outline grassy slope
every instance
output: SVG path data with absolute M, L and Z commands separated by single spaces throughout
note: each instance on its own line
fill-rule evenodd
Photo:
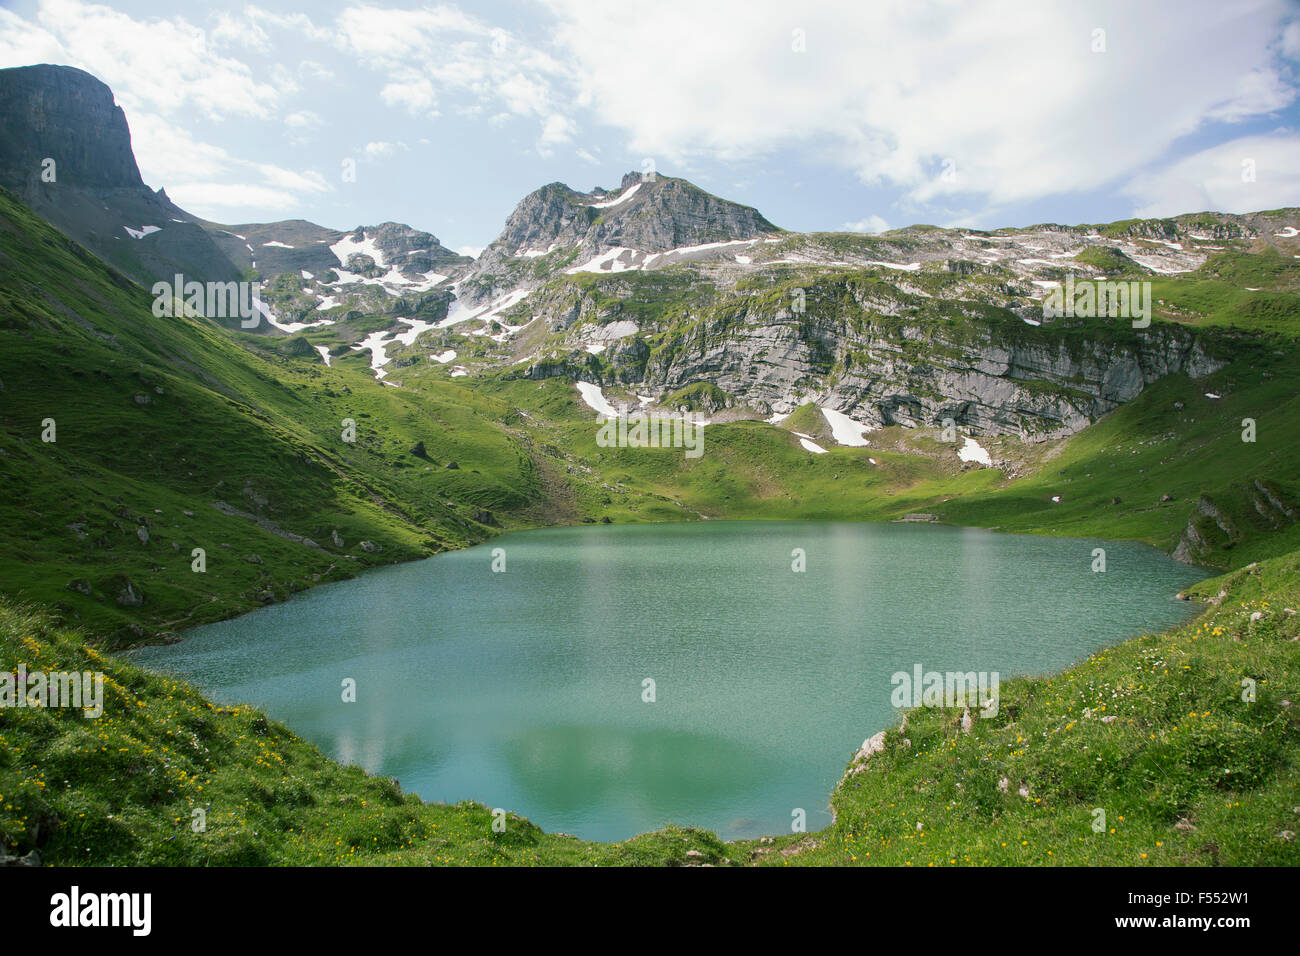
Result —
M 1290 254 L 1267 248 L 1258 253 L 1224 252 L 1212 256 L 1191 276 L 1161 277 L 1152 282 L 1152 297 L 1156 301 L 1155 316 L 1197 326 L 1224 326 L 1283 335 L 1294 339 L 1300 329 L 1300 260 Z
M 279 600 L 319 579 L 350 576 L 369 564 L 417 556 L 483 539 L 494 521 L 509 525 L 512 510 L 526 508 L 538 491 L 532 464 L 500 423 L 511 414 L 504 404 L 447 382 L 416 392 L 379 386 L 362 361 L 340 362 L 336 368 L 280 354 L 265 337 L 246 349 L 208 322 L 152 316 L 150 297 L 66 240 L 7 195 L 0 193 L 0 577 L 7 594 L 56 606 L 70 621 L 84 621 L 115 644 L 139 640 L 143 634 L 226 616 L 251 608 L 268 591 Z M 268 518 L 281 528 L 321 544 L 318 550 L 273 534 L 249 519 L 221 514 L 216 501 Z M 115 598 L 126 580 L 146 598 L 142 607 L 122 607 Z M 206 573 L 192 572 L 190 554 L 196 546 L 208 552 Z M 341 440 L 345 417 L 357 422 L 356 444 Z M 42 442 L 42 421 L 55 419 L 57 442 Z M 427 460 L 409 454 L 415 441 L 424 441 Z M 89 584 L 89 596 L 67 589 L 72 580 Z M 361 550 L 363 539 L 383 550 Z
M 508 815 L 504 832 L 493 832 L 491 811 L 470 801 L 452 806 L 424 803 L 392 782 L 328 760 L 314 747 L 250 707 L 218 708 L 189 686 L 140 669 L 89 647 L 84 634 L 54 626 L 48 614 L 0 601 L 0 658 L 8 669 L 24 662 L 28 669 L 98 671 L 106 673 L 104 716 L 91 720 L 70 709 L 0 709 L 0 848 L 23 854 L 38 845 L 44 862 L 60 865 L 466 864 L 503 865 L 610 863 L 683 859 L 690 848 L 720 860 L 723 846 L 707 832 L 670 830 L 611 845 L 585 843 L 574 838 L 544 833 L 524 819 Z M 206 830 L 193 832 L 194 810 L 206 813 Z
M 1300 434 L 1300 371 L 1294 364 L 1294 351 L 1278 357 L 1268 348 L 1210 377 L 1196 382 L 1177 376 L 1155 382 L 1136 399 L 1074 437 L 1035 473 L 994 493 L 944 502 L 934 509 L 953 523 L 998 526 L 1008 531 L 1137 539 L 1172 551 L 1203 493 L 1232 516 L 1240 537 L 1216 539 L 1207 563 L 1222 567 L 1237 567 L 1257 558 L 1300 547 L 1300 525 L 1274 522 L 1253 507 L 1255 479 L 1277 486 L 1293 509 L 1300 498 L 1300 451 L 1294 437 Z M 1256 419 L 1256 441 L 1242 441 L 1242 419 Z M 1220 399 L 1206 398 L 1206 392 L 1222 395 Z

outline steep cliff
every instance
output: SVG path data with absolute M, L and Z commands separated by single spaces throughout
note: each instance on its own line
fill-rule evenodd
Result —
M 769 288 L 698 289 L 675 305 L 665 277 L 651 274 L 604 280 L 569 283 L 529 300 L 527 310 L 549 321 L 539 354 L 518 373 L 531 378 L 562 376 L 634 387 L 638 394 L 664 395 L 696 382 L 709 382 L 758 415 L 783 414 L 808 401 L 845 413 L 872 427 L 941 425 L 946 419 L 981 434 L 1018 434 L 1027 438 L 1053 438 L 1073 433 L 1135 396 L 1149 383 L 1169 374 L 1206 375 L 1224 366 L 1224 345 L 1213 335 L 1169 324 L 1135 330 L 1127 320 L 1077 319 L 1030 325 L 1006 302 L 980 301 L 939 274 L 913 276 L 914 293 L 864 275 L 774 281 Z M 941 286 L 970 299 L 935 300 Z M 635 302 L 656 298 L 662 308 L 635 310 Z M 644 287 L 653 280 L 660 285 L 654 296 Z
M 14 191 L 23 202 L 68 235 L 142 284 L 178 273 L 201 281 L 238 279 L 239 269 L 192 216 L 172 203 L 161 188 L 155 192 L 144 185 L 133 154 L 127 120 L 108 86 L 86 72 L 67 66 L 43 65 L 0 70 L 0 184 Z

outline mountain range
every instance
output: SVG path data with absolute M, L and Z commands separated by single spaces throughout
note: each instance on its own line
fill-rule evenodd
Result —
M 1219 253 L 1245 251 L 1296 255 L 1296 209 L 1246 215 L 1202 214 L 1092 226 L 1045 225 L 989 232 L 919 226 L 877 235 L 786 232 L 752 209 L 711 195 L 682 179 L 631 171 L 615 189 L 580 193 L 558 182 L 545 185 L 522 199 L 495 240 L 474 260 L 451 253 L 430 233 L 393 222 L 338 231 L 300 220 L 223 225 L 192 216 L 143 184 L 132 154 L 126 118 L 103 83 L 71 67 L 39 66 L 0 71 L 0 106 L 7 131 L 1 183 L 73 238 L 144 285 L 179 273 L 199 279 L 261 278 L 269 319 L 253 331 L 306 335 L 322 359 L 364 350 L 377 377 L 400 385 L 405 367 L 456 354 L 446 373 L 469 377 L 499 371 L 535 379 L 556 376 L 624 387 L 656 401 L 707 382 L 706 411 L 736 417 L 779 417 L 810 401 L 873 428 L 953 422 L 978 434 L 1049 438 L 1073 434 L 1171 372 L 1201 377 L 1224 366 L 1224 339 L 1183 324 L 1140 335 L 1113 324 L 1094 337 L 1043 319 L 1043 299 L 1068 277 L 1155 282 L 1197 271 Z M 1264 294 L 1243 305 L 1265 325 L 1278 304 Z M 58 182 L 41 181 L 41 161 L 61 157 Z

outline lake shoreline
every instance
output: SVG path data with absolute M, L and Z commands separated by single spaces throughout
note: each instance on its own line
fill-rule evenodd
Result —
M 812 676 L 813 683 L 835 706 L 816 705 L 805 717 L 786 716 L 824 742 L 800 759 L 812 766 L 817 781 L 825 774 L 827 790 L 812 804 L 807 793 L 790 805 L 817 807 L 835 788 L 850 750 L 856 750 L 867 730 L 878 731 L 897 722 L 897 711 L 885 708 L 876 721 L 848 725 L 854 743 L 845 746 L 844 681 L 851 683 L 856 698 L 877 687 L 867 712 L 877 709 L 888 695 L 888 673 L 904 660 L 943 663 L 925 646 L 938 638 L 949 653 L 968 655 L 948 662 L 963 671 L 976 660 L 1005 674 L 1041 675 L 1067 669 L 1087 654 L 1109 645 L 1115 634 L 1147 632 L 1176 625 L 1189 617 L 1169 607 L 1176 592 L 1207 576 L 1169 561 L 1167 554 L 1143 542 L 1119 542 L 1126 546 L 1111 552 L 1112 569 L 1121 578 L 1087 573 L 1088 551 L 1105 539 L 1054 535 L 993 534 L 989 529 L 969 526 L 926 524 L 934 531 L 920 531 L 901 522 L 739 519 L 720 522 L 650 522 L 609 526 L 587 533 L 580 524 L 512 530 L 514 545 L 508 545 L 512 570 L 524 569 L 523 577 L 487 575 L 488 549 L 500 536 L 483 541 L 477 557 L 459 558 L 446 567 L 436 563 L 421 571 L 411 567 L 415 562 L 393 562 L 378 579 L 342 595 L 324 597 L 296 613 L 286 613 L 289 601 L 263 608 L 270 616 L 232 628 L 219 628 L 204 645 L 176 657 L 166 654 L 128 654 L 131 662 L 153 670 L 146 657 L 184 662 L 174 673 L 188 680 L 203 680 L 202 674 L 230 674 L 230 666 L 221 664 L 232 654 L 269 673 L 259 657 L 276 660 L 276 671 L 291 683 L 275 678 L 273 684 L 252 684 L 239 675 L 212 677 L 209 692 L 220 702 L 251 701 L 348 763 L 357 763 L 347 750 L 338 751 L 332 731 L 324 734 L 315 718 L 300 722 L 321 705 L 315 698 L 303 698 L 288 676 L 299 671 L 296 647 L 314 627 L 334 628 L 329 652 L 308 668 L 313 683 L 329 672 L 330 660 L 352 660 L 375 645 L 392 652 L 429 643 L 429 635 L 438 634 L 439 643 L 460 632 L 454 627 L 426 625 L 412 629 L 393 624 L 407 616 L 412 622 L 428 620 L 431 603 L 423 597 L 406 603 L 401 596 L 425 591 L 436 594 L 440 614 L 445 605 L 450 617 L 461 620 L 456 601 L 470 606 L 495 605 L 508 596 L 515 604 L 497 608 L 497 622 L 508 612 L 517 616 L 523 607 L 545 608 L 546 602 L 533 595 L 554 589 L 554 574 L 575 566 L 601 568 L 598 586 L 581 577 L 575 594 L 604 595 L 587 607 L 586 616 L 614 613 L 625 620 L 626 580 L 609 577 L 619 565 L 623 576 L 642 566 L 655 576 L 655 591 L 676 594 L 674 550 L 723 549 L 733 557 L 718 564 L 715 558 L 704 559 L 701 568 L 711 568 L 726 577 L 729 567 L 764 592 L 798 594 L 803 606 L 791 606 L 785 598 L 773 596 L 774 606 L 757 612 L 757 620 L 770 621 L 775 609 L 789 607 L 791 616 L 814 615 L 815 631 L 805 631 L 802 640 L 813 639 L 822 652 L 844 665 L 845 678 Z M 458 800 L 463 793 L 476 794 L 475 799 L 496 799 L 502 795 L 490 782 L 481 789 L 457 789 L 455 774 L 444 776 L 442 771 L 420 783 L 422 770 L 413 771 L 399 750 L 379 757 L 377 751 L 366 765 L 376 772 L 398 777 L 427 800 Z M 1013 653 L 1010 646 L 1023 643 L 1012 636 L 1019 632 L 1012 623 L 1003 621 L 1019 595 L 1036 604 L 1057 592 L 1069 595 L 1054 622 L 1033 641 Z M 738 643 L 761 641 L 755 648 L 767 648 L 771 641 L 765 631 L 750 631 L 754 615 L 731 606 L 736 602 L 701 586 L 690 599 L 674 603 L 692 610 L 716 599 L 714 628 L 736 633 Z M 525 631 L 527 640 L 504 630 L 493 644 L 494 654 L 516 660 L 515 668 L 527 668 L 528 652 L 521 658 L 507 647 L 512 640 L 533 647 L 547 646 L 558 659 L 575 659 L 567 638 L 552 647 L 544 635 L 564 627 L 543 615 L 537 626 Z M 470 680 L 489 679 L 495 671 L 472 651 L 458 651 L 455 641 L 438 648 L 439 668 L 466 669 Z M 878 575 L 897 576 L 897 585 L 843 591 L 843 574 L 848 568 L 882 581 Z M 815 577 L 792 576 L 788 552 L 791 544 L 807 545 Z M 640 668 L 641 653 L 622 636 L 615 645 L 618 667 Z M 600 830 L 587 830 L 566 816 L 548 817 L 548 829 L 589 834 L 596 839 L 607 839 Z M 787 786 L 811 779 L 795 759 L 785 780 L 760 774 L 765 786 Z M 418 726 L 435 727 L 420 716 L 420 708 L 402 705 L 388 719 L 390 723 L 400 718 Z M 683 612 L 675 612 L 652 624 L 646 632 L 665 636 L 679 632 L 671 622 Z M 690 693 L 695 699 L 714 698 L 715 678 L 690 684 Z M 1082 611 L 1114 593 L 1117 606 L 1093 622 L 1093 612 Z M 729 682 L 749 686 L 750 667 L 726 670 Z M 542 573 L 532 574 L 527 570 L 546 553 L 561 562 L 549 575 L 546 564 L 538 565 Z M 526 801 L 504 803 L 535 819 L 540 809 Z M 645 718 L 616 710 L 625 729 L 641 725 Z M 869 625 L 865 631 L 855 623 L 876 619 L 896 621 L 891 630 Z M 607 698 L 611 687 L 607 678 L 593 685 L 592 694 Z M 682 698 L 688 688 L 673 677 L 670 700 Z M 770 823 L 763 830 L 730 830 L 737 840 L 774 829 Z M 910 633 L 921 640 L 914 648 L 905 636 L 900 658 L 896 636 Z M 628 830 L 608 839 L 627 839 L 629 834 L 651 831 L 658 825 L 652 822 L 643 830 Z M 728 828 L 715 815 L 705 824 L 724 833 Z M 376 643 L 368 635 L 408 632 Z M 561 718 L 567 707 L 547 711 L 546 721 Z M 778 642 L 761 653 L 788 655 Z M 463 556 L 468 549 L 451 549 L 435 557 Z M 498 626 L 476 626 L 476 633 L 498 633 Z M 964 636 L 955 644 L 937 635 L 960 633 Z M 790 762 L 779 754 L 786 743 L 767 753 L 774 759 Z M 682 819 L 686 813 L 669 809 L 664 819 Z M 458 713 L 447 694 L 456 692 L 444 688 L 439 696 Z M 1053 648 L 1046 659 L 1031 648 L 1037 646 Z M 919 609 L 896 614 L 888 609 L 914 605 Z M 737 805 L 737 817 L 754 816 L 746 807 Z M 1081 630 L 1068 622 L 1083 612 Z M 913 599 L 920 584 L 930 598 Z M 1004 633 L 1012 643 L 991 639 L 994 633 Z M 854 654 L 845 658 L 841 645 L 854 647 Z M 967 624 L 968 616 L 974 607 L 984 608 Z M 728 731 L 719 728 L 720 740 L 731 739 Z M 822 723 L 833 732 L 828 734 L 814 729 Z M 973 605 L 962 596 L 981 595 Z M 766 806 L 785 805 L 763 797 Z M 445 729 L 433 733 L 441 740 L 449 732 Z M 1131 566 L 1139 576 L 1131 579 L 1126 570 Z M 398 608 L 387 616 L 377 608 Z M 652 550 L 638 551 L 637 540 Z M 936 601 L 944 606 L 935 618 Z M 668 675 L 651 670 L 661 681 Z M 731 648 L 729 634 L 721 646 Z M 292 635 L 290 644 L 284 644 L 284 634 Z M 716 693 L 726 694 L 726 681 Z M 538 540 L 524 531 L 546 536 Z M 348 664 L 366 670 L 366 663 Z M 954 554 L 952 565 L 943 555 Z M 1071 542 L 1087 545 L 1082 551 Z M 699 673 L 717 673 L 716 667 Z M 356 621 L 365 621 L 359 631 Z M 906 657 L 917 652 L 921 658 Z M 759 710 L 771 709 L 760 703 Z

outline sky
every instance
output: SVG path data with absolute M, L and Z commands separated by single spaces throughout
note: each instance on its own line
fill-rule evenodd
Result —
M 510 0 L 452 3 L 342 2 L 89 3 L 82 0 L 0 0 L 0 68 L 46 62 L 79 66 L 106 82 L 125 111 L 142 176 L 192 213 L 227 224 L 300 218 L 341 229 L 393 220 L 431 232 L 449 247 L 472 255 L 493 240 L 519 199 L 545 183 L 560 181 L 582 191 L 615 187 L 628 170 L 682 176 L 718 195 L 756 207 L 771 221 L 788 229 L 874 232 L 919 223 L 991 229 L 1044 222 L 1081 223 L 1212 210 L 1243 212 L 1300 204 L 1300 0 L 1156 0 L 1104 2 L 1013 0 L 706 0 L 618 3 L 607 0 Z

